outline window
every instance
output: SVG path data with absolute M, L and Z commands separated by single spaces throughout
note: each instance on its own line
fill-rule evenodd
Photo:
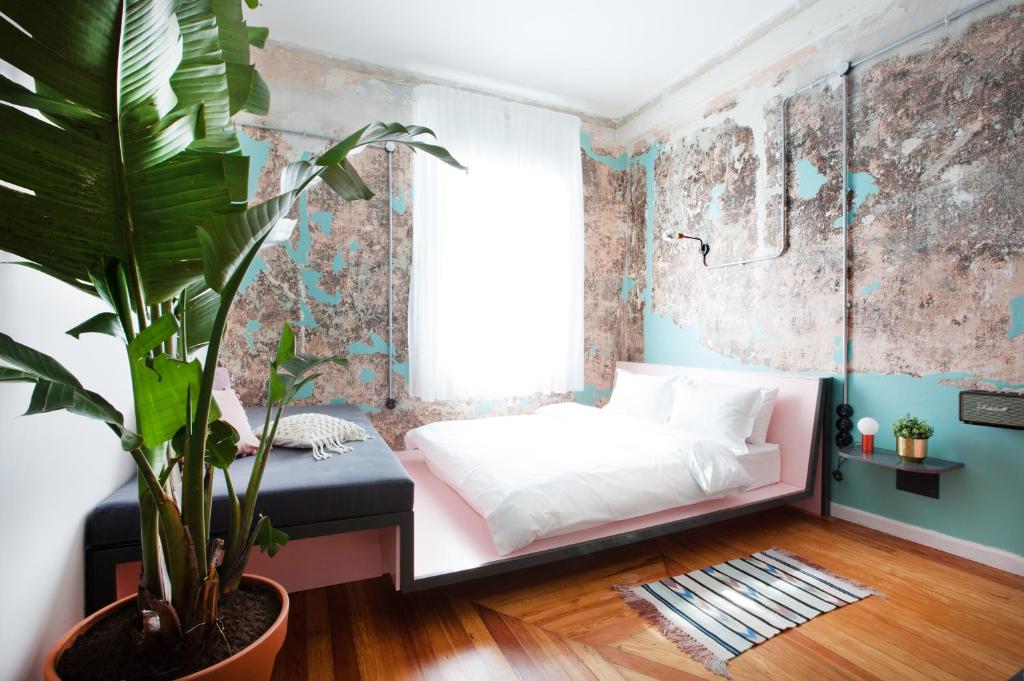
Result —
M 413 182 L 413 255 L 409 313 L 410 388 L 412 395 L 428 400 L 495 398 L 578 390 L 583 388 L 583 281 L 584 267 L 582 175 L 579 139 L 580 123 L 577 117 L 438 86 L 426 85 L 415 89 L 415 122 L 436 130 L 439 142 L 470 169 L 465 174 L 420 153 L 415 160 Z

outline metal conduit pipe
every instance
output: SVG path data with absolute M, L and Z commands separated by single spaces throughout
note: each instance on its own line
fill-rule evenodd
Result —
M 786 160 L 786 132 L 787 128 L 786 105 L 792 98 L 827 82 L 838 75 L 848 74 L 850 70 L 904 45 L 938 28 L 946 26 L 965 15 L 996 0 L 982 0 L 955 12 L 945 15 L 943 19 L 932 23 L 866 56 L 850 62 L 842 62 L 840 68 L 845 70 L 831 72 L 798 89 L 782 99 L 780 103 L 780 143 L 781 151 L 780 164 L 782 201 L 780 209 L 779 232 L 780 236 L 778 250 L 771 254 L 717 264 L 707 265 L 707 269 L 715 269 L 775 259 L 784 254 L 788 247 L 788 234 L 786 200 L 787 165 Z
M 386 279 L 387 315 L 387 347 L 388 362 L 385 405 L 388 410 L 393 409 L 398 405 L 393 393 L 393 377 L 395 353 L 394 349 L 393 310 L 393 293 L 394 219 L 393 164 L 393 156 L 397 148 L 394 142 L 388 142 L 381 144 L 369 144 L 370 148 L 381 149 L 386 152 L 387 186 L 387 272 Z M 255 128 L 332 141 L 337 138 L 329 135 L 255 123 L 242 123 Z
M 386 408 L 390 410 L 396 408 L 396 401 L 393 395 L 393 374 L 395 353 L 393 338 L 393 240 L 394 234 L 393 215 L 393 158 L 396 148 L 395 142 L 387 142 L 384 146 L 387 156 L 387 208 L 388 216 L 387 221 L 388 229 L 387 270 L 387 333 L 388 359 Z

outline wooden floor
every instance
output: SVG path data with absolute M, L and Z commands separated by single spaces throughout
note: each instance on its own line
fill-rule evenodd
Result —
M 735 679 L 988 679 L 1005 680 L 1024 666 L 1024 579 L 839 520 L 815 518 L 790 509 L 779 509 L 605 552 L 584 560 L 575 560 L 406 596 L 396 593 L 385 578 L 292 594 L 288 636 L 274 671 L 274 681 L 352 679 L 525 679 L 717 679 L 642 622 L 609 587 L 616 583 L 636 584 L 688 571 L 778 545 L 846 576 L 863 581 L 888 595 L 888 600 L 870 597 L 791 629 L 733 659 L 729 666 Z

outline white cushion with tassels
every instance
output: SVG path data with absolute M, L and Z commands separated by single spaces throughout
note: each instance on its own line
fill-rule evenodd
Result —
M 356 441 L 363 441 L 373 438 L 360 425 L 330 416 L 313 413 L 304 413 L 281 418 L 273 442 L 275 446 L 294 448 L 312 449 L 314 458 L 320 460 L 330 458 L 333 453 L 343 454 L 352 450 L 345 442 Z

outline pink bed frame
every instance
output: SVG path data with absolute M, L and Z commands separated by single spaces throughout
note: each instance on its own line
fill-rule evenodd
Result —
M 816 514 L 827 514 L 827 491 L 820 465 L 827 437 L 829 377 L 809 377 L 622 362 L 617 367 L 636 373 L 700 377 L 728 384 L 779 388 L 779 396 L 768 432 L 768 440 L 781 446 L 780 482 L 743 493 L 536 541 L 506 556 L 498 556 L 484 520 L 453 490 L 429 471 L 419 450 L 396 453 L 415 483 L 412 575 L 403 566 L 399 528 L 392 527 L 292 541 L 273 561 L 253 550 L 249 571 L 276 579 L 290 591 L 295 591 L 390 574 L 397 588 L 409 591 L 500 573 L 593 552 L 789 503 Z M 119 564 L 117 584 L 119 595 L 134 593 L 138 577 L 138 563 Z
M 429 471 L 421 453 L 416 450 L 398 453 L 399 458 L 415 482 L 414 519 L 415 523 L 413 580 L 402 580 L 402 589 L 418 589 L 488 575 L 580 555 L 783 504 L 793 504 L 817 514 L 824 513 L 819 468 L 825 437 L 829 378 L 804 377 L 662 365 L 620 362 L 617 367 L 636 373 L 698 377 L 735 385 L 779 388 L 779 395 L 768 433 L 768 441 L 780 445 L 781 456 L 780 482 L 743 493 L 539 540 L 506 556 L 498 556 L 484 520 L 453 490 Z

